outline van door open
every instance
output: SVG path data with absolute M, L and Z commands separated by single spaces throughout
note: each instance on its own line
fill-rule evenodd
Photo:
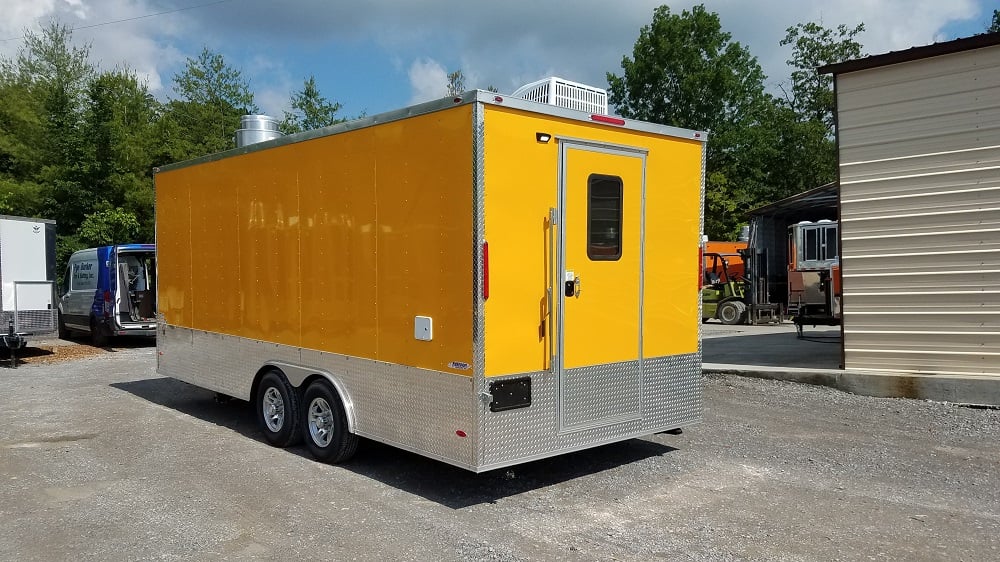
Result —
M 635 420 L 641 417 L 642 366 L 641 361 L 643 222 L 645 151 L 634 148 L 561 140 L 559 165 L 560 247 L 557 274 L 558 309 L 557 368 L 559 380 L 560 431 L 575 431 Z

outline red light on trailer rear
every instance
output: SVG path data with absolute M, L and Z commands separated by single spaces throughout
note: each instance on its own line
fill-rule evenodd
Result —
M 497 103 L 503 103 L 503 98 L 500 96 L 495 96 L 493 100 Z
M 490 288 L 489 283 L 489 257 L 488 242 L 484 241 L 482 245 L 482 292 L 483 300 L 487 300 L 489 297 Z
M 455 432 L 457 436 L 463 438 L 467 437 L 467 433 L 465 431 L 461 430 L 458 430 Z
M 625 119 L 604 115 L 596 114 L 592 114 L 591 119 L 596 122 L 615 125 L 620 126 L 624 126 L 626 122 Z

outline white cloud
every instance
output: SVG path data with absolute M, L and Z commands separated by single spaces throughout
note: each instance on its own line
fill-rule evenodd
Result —
M 146 0 L 4 0 L 4 17 L 0 22 L 0 32 L 7 41 L 0 41 L 0 56 L 13 57 L 22 46 L 22 38 L 25 29 L 35 33 L 50 22 L 58 22 L 74 28 L 73 41 L 77 46 L 90 45 L 90 59 L 99 69 L 106 70 L 125 65 L 136 72 L 141 80 L 146 82 L 151 92 L 160 97 L 166 97 L 165 84 L 169 83 L 171 70 L 182 64 L 185 57 L 174 44 L 177 16 L 168 15 L 88 27 L 98 24 L 136 18 L 160 11 Z
M 47 21 L 57 20 L 75 27 L 139 18 L 75 31 L 76 42 L 92 44 L 91 58 L 107 69 L 124 61 L 143 76 L 156 96 L 167 97 L 171 76 L 183 67 L 184 57 L 195 56 L 204 45 L 224 55 L 227 62 L 245 70 L 262 109 L 279 114 L 278 93 L 283 101 L 304 75 L 315 74 L 319 82 L 343 80 L 343 71 L 333 59 L 305 68 L 295 60 L 301 50 L 327 50 L 363 60 L 402 61 L 394 70 L 401 84 L 385 84 L 385 72 L 355 73 L 350 78 L 357 92 L 369 87 L 372 95 L 356 94 L 361 99 L 371 99 L 389 89 L 408 90 L 413 102 L 445 96 L 448 70 L 462 69 L 468 88 L 495 86 L 505 93 L 548 74 L 605 87 L 607 71 L 619 73 L 622 55 L 630 55 L 640 28 L 650 22 L 654 9 L 665 0 L 632 0 L 610 4 L 605 0 L 514 0 L 457 4 L 450 0 L 403 2 L 396 0 L 355 0 L 332 8 L 328 0 L 294 0 L 284 4 L 260 1 L 205 6 L 147 18 L 143 16 L 192 6 L 187 0 L 0 0 L 4 4 L 0 27 L 1 38 L 20 36 L 25 27 L 36 30 Z M 860 38 L 868 53 L 877 54 L 946 39 L 941 33 L 951 23 L 974 22 L 978 32 L 986 27 L 993 0 L 708 0 L 705 7 L 720 14 L 723 27 L 757 56 L 773 88 L 787 77 L 790 49 L 778 45 L 788 26 L 818 20 L 828 27 L 865 23 L 866 31 Z M 13 56 L 21 41 L 0 41 L 0 55 Z M 669 3 L 673 12 L 689 9 L 701 0 L 682 0 Z M 253 58 L 261 53 L 277 63 L 275 68 L 258 68 Z M 294 67 L 295 77 L 291 81 L 286 72 Z M 428 57 L 414 61 L 414 53 Z
M 423 58 L 414 61 L 409 68 L 408 76 L 412 92 L 410 103 L 419 103 L 443 97 L 448 94 L 448 73 L 442 65 L 433 59 Z

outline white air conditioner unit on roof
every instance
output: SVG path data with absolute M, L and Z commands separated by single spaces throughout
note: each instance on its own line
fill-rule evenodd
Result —
M 606 90 L 556 77 L 549 77 L 523 86 L 517 89 L 512 95 L 528 100 L 595 114 L 608 115 L 607 95 Z

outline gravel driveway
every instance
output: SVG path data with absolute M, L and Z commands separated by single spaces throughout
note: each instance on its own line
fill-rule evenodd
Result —
M 940 403 L 854 396 L 825 388 L 730 376 L 707 377 L 705 422 L 678 436 L 658 435 L 479 475 L 367 441 L 353 462 L 339 467 L 315 463 L 301 447 L 283 451 L 266 446 L 254 425 L 251 406 L 243 402 L 215 403 L 213 394 L 155 374 L 155 349 L 137 346 L 56 364 L 32 364 L 0 371 L 0 412 L 0 560 L 152 559 L 521 560 L 1000 560 L 1000 411 L 964 408 Z

